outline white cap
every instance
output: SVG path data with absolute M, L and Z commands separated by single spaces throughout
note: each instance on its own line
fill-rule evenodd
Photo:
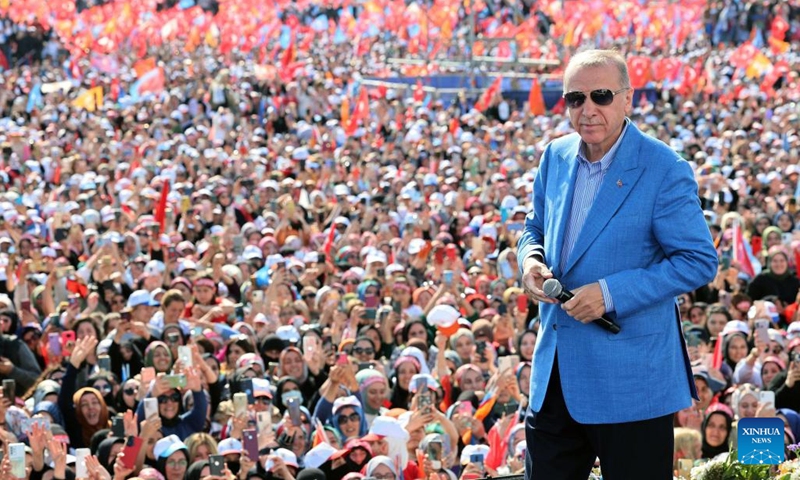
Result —
M 218 445 L 218 455 L 224 455 L 236 453 L 241 454 L 242 452 L 242 443 L 238 439 L 232 438 L 227 438 L 220 441 Z
M 293 467 L 298 468 L 298 463 L 296 455 L 291 451 L 283 448 L 279 448 L 274 451 L 274 455 L 275 455 L 282 459 L 284 463 L 288 466 L 292 466 Z
M 337 449 L 327 443 L 324 442 L 319 444 L 307 452 L 304 457 L 304 463 L 306 468 L 317 468 L 329 460 L 333 454 L 337 452 Z
M 460 463 L 463 465 L 470 463 L 470 459 L 472 455 L 483 455 L 485 460 L 489 454 L 489 445 L 466 445 L 462 451 L 460 459 Z
M 341 409 L 348 406 L 359 409 L 363 409 L 361 403 L 356 396 L 351 395 L 349 396 L 337 398 L 334 402 L 332 411 L 334 415 Z
M 300 339 L 300 334 L 294 326 L 290 325 L 283 325 L 276 330 L 276 335 L 282 340 L 292 343 L 299 343 Z
M 178 450 L 182 449 L 187 450 L 187 446 L 183 443 L 177 435 L 172 434 L 157 441 L 154 447 L 154 456 L 157 458 L 167 458 Z

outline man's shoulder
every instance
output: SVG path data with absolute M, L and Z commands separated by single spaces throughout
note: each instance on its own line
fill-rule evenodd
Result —
M 548 146 L 552 152 L 560 154 L 576 148 L 579 144 L 581 139 L 578 133 L 575 132 L 559 137 L 551 141 Z

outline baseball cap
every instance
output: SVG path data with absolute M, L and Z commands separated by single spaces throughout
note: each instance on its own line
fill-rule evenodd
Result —
M 362 407 L 361 403 L 356 396 L 350 395 L 351 396 L 342 397 L 335 399 L 332 411 L 334 415 L 338 413 L 338 411 L 345 407 L 351 407 L 361 409 Z
M 233 438 L 226 438 L 228 439 L 221 440 L 218 444 L 218 454 L 221 455 L 233 454 L 235 453 L 242 454 L 242 446 L 241 442 L 237 439 Z
M 157 458 L 166 458 L 181 449 L 189 451 L 187 447 L 180 439 L 177 435 L 172 434 L 157 441 L 154 447 L 154 456 Z
M 128 299 L 127 306 L 129 308 L 134 308 L 140 306 L 159 306 L 160 303 L 152 299 L 150 293 L 146 290 L 137 290 L 132 293 Z
M 694 377 L 703 379 L 711 390 L 715 393 L 719 392 L 724 386 L 724 383 L 718 380 L 711 376 L 707 368 L 703 366 L 697 366 L 692 368 L 693 374 Z

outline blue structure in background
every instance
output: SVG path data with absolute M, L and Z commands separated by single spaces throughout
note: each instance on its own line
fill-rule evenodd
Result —
M 468 84 L 468 77 L 463 75 L 438 75 L 440 76 L 417 77 L 369 78 L 374 80 L 405 85 L 416 85 L 418 79 L 423 86 L 438 88 L 466 88 Z M 504 78 L 502 82 L 501 91 L 504 98 L 514 103 L 519 107 L 523 106 L 528 99 L 530 87 L 532 80 L 528 79 L 522 79 Z M 542 83 L 542 91 L 546 108 L 551 109 L 560 99 L 563 92 L 561 80 L 547 80 Z M 639 102 L 643 91 L 650 102 L 654 102 L 659 94 L 658 90 L 652 87 L 635 91 L 633 102 L 635 107 Z M 482 76 L 475 76 L 476 88 L 484 89 L 488 88 L 496 77 Z M 454 100 L 455 93 L 438 93 L 438 99 L 447 104 Z

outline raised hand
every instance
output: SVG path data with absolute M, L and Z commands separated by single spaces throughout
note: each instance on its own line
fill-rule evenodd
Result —
M 88 356 L 94 352 L 97 345 L 98 341 L 94 336 L 90 336 L 76 340 L 75 345 L 70 356 L 70 362 L 76 369 L 80 367 Z

